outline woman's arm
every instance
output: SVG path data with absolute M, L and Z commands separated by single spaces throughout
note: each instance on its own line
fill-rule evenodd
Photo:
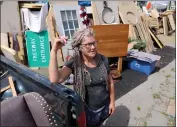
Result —
M 61 83 L 65 81 L 72 72 L 73 71 L 69 68 L 65 66 L 63 66 L 59 72 L 58 68 L 57 55 L 57 53 L 56 52 L 51 50 L 50 62 L 49 67 L 49 78 L 52 83 Z
M 109 74 L 108 77 L 108 81 L 110 96 L 110 103 L 109 110 L 110 108 L 109 113 L 112 114 L 113 114 L 115 110 L 115 93 L 114 84 L 111 74 Z
M 49 78 L 52 83 L 61 83 L 65 81 L 72 72 L 73 71 L 69 68 L 65 66 L 59 71 L 58 69 L 57 54 L 58 49 L 60 49 L 61 48 L 63 43 L 66 43 L 66 39 L 68 38 L 61 36 L 63 37 L 58 38 L 60 39 L 55 39 L 55 41 L 52 47 L 50 55 L 49 71 Z

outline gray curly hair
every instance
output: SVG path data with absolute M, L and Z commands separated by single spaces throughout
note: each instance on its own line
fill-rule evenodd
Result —
M 83 60 L 82 56 L 82 52 L 79 50 L 80 46 L 86 37 L 94 36 L 94 33 L 92 28 L 86 27 L 88 28 L 82 28 L 84 29 L 77 30 L 73 36 L 72 43 L 72 47 L 74 52 L 73 53 L 74 65 L 73 63 L 74 71 L 74 90 L 78 93 L 79 93 L 83 100 L 85 100 L 85 80 L 89 80 L 90 84 L 91 82 L 91 78 L 89 73 L 86 69 L 86 67 Z M 100 69 L 101 69 L 103 74 L 107 82 L 107 71 L 105 66 L 101 59 L 100 55 L 97 53 L 95 57 L 95 62 L 96 60 L 97 65 L 99 65 Z

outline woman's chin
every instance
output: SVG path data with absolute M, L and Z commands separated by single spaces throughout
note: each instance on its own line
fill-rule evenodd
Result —
M 88 55 L 93 58 L 96 56 L 96 52 L 93 52 Z

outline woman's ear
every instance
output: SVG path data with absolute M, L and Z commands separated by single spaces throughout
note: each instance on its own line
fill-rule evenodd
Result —
M 82 47 L 80 45 L 78 49 L 79 49 L 80 52 L 82 49 Z

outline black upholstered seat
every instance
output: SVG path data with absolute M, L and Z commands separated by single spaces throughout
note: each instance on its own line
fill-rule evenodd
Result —
M 10 98 L 1 102 L 1 126 L 28 126 L 32 127 L 39 126 L 48 126 L 46 127 L 53 126 L 57 126 L 62 123 L 58 123 L 57 119 L 52 110 L 51 106 L 48 105 L 48 104 L 42 96 L 37 93 L 33 92 L 31 92 L 21 95 L 22 96 L 12 97 Z

